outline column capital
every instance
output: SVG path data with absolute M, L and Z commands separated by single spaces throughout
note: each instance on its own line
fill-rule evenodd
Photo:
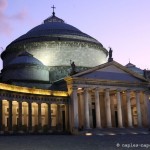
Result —
M 78 89 L 78 87 L 74 85 L 75 86 L 73 86 L 70 88 L 74 91 Z
M 142 91 L 138 90 L 135 90 L 136 93 L 140 93 Z
M 19 103 L 23 103 L 23 100 L 18 100 L 20 101 L 16 101 Z
M 105 88 L 104 91 L 109 91 L 111 89 L 109 88 Z
M 142 92 L 145 92 L 143 93 L 149 95 L 150 93 L 148 90 L 146 90 Z
M 124 91 L 128 92 L 131 92 L 131 89 L 127 89 Z
M 116 89 L 117 92 L 121 92 L 121 89 L 119 88 Z
M 97 87 L 96 86 L 95 91 L 99 91 L 100 89 L 101 88 Z
M 89 89 L 91 88 L 87 87 L 82 88 L 85 90 L 83 91 L 89 91 Z

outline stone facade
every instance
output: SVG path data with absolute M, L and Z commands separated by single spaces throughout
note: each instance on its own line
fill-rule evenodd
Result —
M 34 133 L 43 132 L 47 133 L 50 132 L 48 131 L 53 132 L 57 130 L 64 131 L 68 131 L 69 127 L 68 126 L 68 97 L 66 92 L 61 92 L 57 91 L 53 92 L 46 90 L 39 90 L 31 88 L 24 88 L 17 86 L 12 86 L 5 84 L 0 84 L 0 133 Z
M 88 129 L 101 128 L 146 127 L 150 127 L 150 98 L 149 85 L 150 81 L 145 77 L 135 72 L 131 71 L 117 62 L 113 61 L 112 53 L 106 64 L 106 60 L 108 53 L 101 43 L 95 39 L 72 26 L 67 24 L 61 19 L 55 16 L 53 11 L 53 15 L 44 21 L 44 23 L 34 28 L 11 43 L 1 55 L 4 67 L 1 76 L 1 81 L 9 84 L 0 83 L 0 133 L 43 133 L 66 131 L 77 135 L 79 131 Z M 9 85 L 14 84 L 19 85 L 20 86 Z

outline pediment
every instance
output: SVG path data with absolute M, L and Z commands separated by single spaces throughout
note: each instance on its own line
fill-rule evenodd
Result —
M 75 77 L 87 78 L 104 80 L 111 80 L 120 81 L 137 82 L 143 82 L 147 81 L 144 77 L 130 70 L 118 63 L 114 61 L 112 62 L 111 62 L 104 64 L 101 65 L 88 70 L 82 72 L 75 75 Z

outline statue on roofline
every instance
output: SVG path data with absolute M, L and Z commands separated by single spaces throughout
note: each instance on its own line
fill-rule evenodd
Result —
M 109 53 L 108 51 L 109 56 L 108 61 L 109 62 L 113 61 L 112 55 L 113 49 L 112 51 L 111 47 L 109 47 Z
M 70 60 L 71 70 L 70 75 L 73 75 L 77 73 L 76 70 L 76 66 L 74 62 L 75 61 Z

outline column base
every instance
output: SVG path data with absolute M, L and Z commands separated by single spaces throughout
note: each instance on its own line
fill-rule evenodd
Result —
M 84 126 L 83 130 L 84 129 L 91 129 L 91 127 L 89 126 Z
M 96 127 L 96 129 L 102 129 L 102 127 Z
M 93 128 L 85 128 L 82 130 L 91 130 Z
M 13 134 L 14 132 L 13 131 L 9 131 L 9 134 Z
M 33 130 L 30 130 L 27 132 L 32 133 L 33 133 Z
M 135 128 L 133 126 L 129 126 L 128 128 Z
M 0 134 L 4 134 L 4 131 L 0 131 Z
M 39 129 L 41 130 L 38 130 L 38 133 L 43 133 L 43 130 Z
M 57 130 L 58 132 L 62 132 L 64 130 Z
M 114 128 L 112 126 L 108 126 L 105 128 Z
M 48 130 L 48 133 L 52 133 L 53 131 L 52 130 Z
M 20 130 L 17 132 L 23 134 L 25 132 L 21 130 Z
M 77 135 L 79 134 L 79 132 L 78 128 L 72 128 L 72 134 Z

